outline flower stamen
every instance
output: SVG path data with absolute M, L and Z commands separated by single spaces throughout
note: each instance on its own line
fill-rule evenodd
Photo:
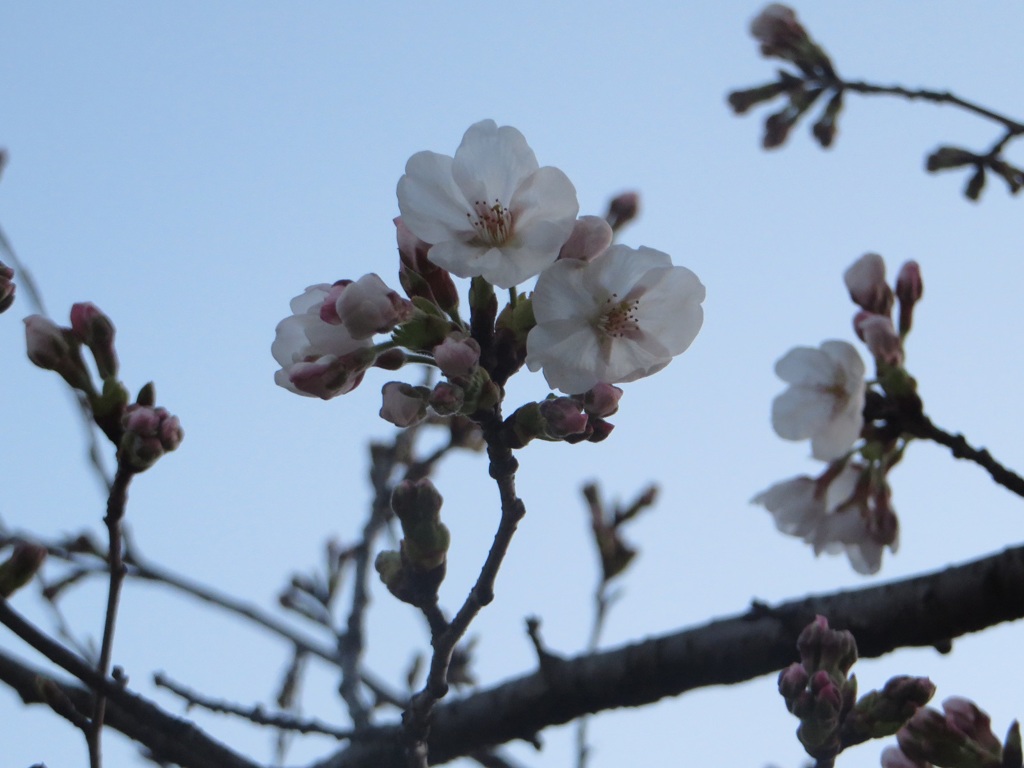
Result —
M 488 205 L 486 201 L 474 201 L 473 206 L 475 214 L 467 212 L 467 216 L 479 239 L 484 243 L 491 246 L 498 246 L 507 242 L 512 237 L 513 221 L 511 211 L 496 198 L 492 204 Z

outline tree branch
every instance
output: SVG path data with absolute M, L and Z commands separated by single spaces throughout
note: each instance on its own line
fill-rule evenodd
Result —
M 255 764 L 213 739 L 189 721 L 168 714 L 148 700 L 124 690 L 109 691 L 105 723 L 147 748 L 155 758 L 187 768 L 260 768 Z M 37 678 L 48 678 L 47 673 L 31 666 L 0 650 L 0 679 L 20 696 L 24 704 L 41 704 L 45 701 L 36 684 Z M 85 712 L 91 710 L 92 693 L 76 684 L 55 683 L 79 710 Z
M 428 744 L 430 763 L 436 764 L 514 739 L 532 740 L 542 728 L 565 723 L 586 714 L 626 706 L 641 706 L 702 687 L 737 683 L 776 672 L 797 659 L 795 644 L 799 632 L 816 614 L 827 616 L 831 627 L 853 631 L 862 657 L 877 657 L 902 647 L 932 646 L 946 651 L 952 638 L 1024 616 L 1024 547 L 1019 547 L 960 566 L 889 584 L 790 601 L 774 607 L 755 603 L 748 612 L 600 653 L 554 660 L 544 671 L 531 673 L 434 708 Z M 400 768 L 404 765 L 401 726 L 395 725 L 367 730 L 350 746 L 314 768 Z

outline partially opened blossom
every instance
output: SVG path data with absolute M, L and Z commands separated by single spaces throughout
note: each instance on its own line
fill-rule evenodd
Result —
M 549 386 L 568 394 L 584 393 L 600 382 L 612 384 L 636 380 L 664 368 L 674 356 L 686 350 L 702 327 L 705 289 L 695 274 L 685 267 L 673 266 L 668 255 L 653 249 L 615 245 L 591 260 L 561 259 L 541 274 L 531 300 L 537 325 L 528 334 L 526 363 L 532 371 L 542 369 Z
M 344 325 L 353 339 L 367 339 L 378 333 L 386 333 L 409 317 L 413 310 L 411 302 L 403 298 L 374 273 L 369 273 L 356 281 L 346 280 L 334 284 L 320 309 L 320 316 L 325 322 Z
M 791 387 L 774 399 L 772 411 L 772 424 L 779 436 L 791 440 L 811 439 L 813 457 L 826 461 L 838 458 L 847 452 L 859 437 L 863 426 L 863 412 L 865 394 L 864 365 L 855 348 L 845 341 L 826 341 L 817 349 L 806 347 L 794 348 L 778 361 L 775 367 L 776 374 Z
M 370 339 L 354 339 L 345 326 L 327 323 L 321 317 L 321 310 L 333 287 L 324 283 L 307 288 L 305 292 L 291 301 L 292 314 L 278 324 L 271 352 L 282 368 L 275 373 L 275 383 L 298 394 L 326 399 L 351 391 L 361 380 L 366 369 L 373 361 Z
M 887 546 L 893 551 L 897 549 L 896 518 L 887 504 L 888 489 L 873 487 L 864 466 L 850 462 L 837 473 L 829 471 L 819 478 L 800 476 L 773 485 L 753 498 L 752 503 L 762 505 L 770 512 L 779 531 L 799 538 L 812 546 L 815 554 L 846 552 L 853 569 L 862 574 L 876 573 L 880 568 L 883 549 Z
M 427 257 L 435 264 L 461 277 L 481 277 L 500 288 L 510 288 L 536 275 L 556 259 L 560 249 L 571 234 L 579 208 L 574 187 L 562 171 L 552 167 L 541 167 L 521 132 L 510 126 L 498 127 L 493 120 L 484 120 L 468 128 L 454 157 L 427 151 L 417 153 L 409 159 L 397 189 L 402 222 L 418 238 L 432 244 Z

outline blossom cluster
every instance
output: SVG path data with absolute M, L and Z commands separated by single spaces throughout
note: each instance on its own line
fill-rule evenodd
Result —
M 898 421 L 921 411 L 915 383 L 904 368 L 904 339 L 911 329 L 914 306 L 924 293 L 918 263 L 909 261 L 901 268 L 894 292 L 886 282 L 884 261 L 876 254 L 866 254 L 845 271 L 844 280 L 852 301 L 860 308 L 853 318 L 854 330 L 874 357 L 877 376 L 871 388 L 865 380 L 865 366 L 853 344 L 838 340 L 826 341 L 817 348 L 796 347 L 776 362 L 776 374 L 790 386 L 772 402 L 772 425 L 779 436 L 791 440 L 810 439 L 812 457 L 828 464 L 818 477 L 799 476 L 775 484 L 754 497 L 753 502 L 764 506 L 772 515 L 779 531 L 811 543 L 815 554 L 845 552 L 855 570 L 866 575 L 879 571 L 884 548 L 897 551 L 899 523 L 892 507 L 887 474 L 901 458 L 907 441 Z M 893 323 L 892 312 L 897 299 L 899 303 L 898 325 Z
M 413 362 L 439 369 L 443 379 L 431 387 L 394 381 L 384 385 L 381 416 L 402 427 L 429 416 L 469 415 L 493 409 L 501 400 L 506 380 L 523 366 L 543 374 L 549 386 L 565 395 L 517 412 L 520 439 L 601 439 L 611 427 L 602 421 L 615 407 L 607 404 L 609 387 L 653 374 L 689 347 L 702 326 L 705 289 L 693 271 L 673 264 L 666 252 L 612 243 L 614 231 L 637 212 L 637 197 L 627 192 L 614 202 L 607 218 L 580 216 L 575 187 L 560 169 L 540 165 L 521 132 L 486 119 L 469 127 L 453 157 L 426 150 L 412 155 L 396 188 L 400 215 L 395 220 L 400 259 L 398 277 L 405 296 L 392 289 L 376 274 L 310 287 L 291 302 L 292 315 L 279 322 L 271 353 L 280 365 L 274 381 L 296 394 L 329 399 L 353 390 L 371 366 L 394 370 Z M 459 315 L 459 294 L 452 277 L 471 278 L 468 322 Z M 499 314 L 494 288 L 509 290 L 510 302 Z M 533 293 L 521 296 L 515 289 L 536 277 Z

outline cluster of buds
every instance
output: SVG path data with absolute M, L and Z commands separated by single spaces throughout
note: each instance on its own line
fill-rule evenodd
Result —
M 441 522 L 440 515 L 443 498 L 429 479 L 405 480 L 393 490 L 391 506 L 401 525 L 403 534 L 399 551 L 385 550 L 378 554 L 374 564 L 382 581 L 397 598 L 414 606 L 423 607 L 436 603 L 438 589 L 446 574 L 446 557 L 450 542 L 450 530 Z
M 138 396 L 136 402 L 126 407 L 122 419 L 123 432 L 118 449 L 118 464 L 135 473 L 141 472 L 153 466 L 159 458 L 168 452 L 175 450 L 180 444 L 184 435 L 179 419 L 171 414 L 164 408 L 155 406 L 155 389 L 151 382 L 142 388 Z
M 780 673 L 778 686 L 789 711 L 801 720 L 797 735 L 808 754 L 820 761 L 834 758 L 842 748 L 840 732 L 843 721 L 855 703 L 857 689 L 856 678 L 847 674 L 857 659 L 856 643 L 851 632 L 830 629 L 826 617 L 818 616 L 798 636 L 797 647 L 801 660 L 792 664 Z
M 6 311 L 13 303 L 15 296 L 16 286 L 13 280 L 15 273 L 12 268 L 0 262 L 0 313 Z
M 904 360 L 903 341 L 912 328 L 914 307 L 923 295 L 923 285 L 920 268 L 916 261 L 907 261 L 900 268 L 894 290 L 886 283 L 884 260 L 878 254 L 868 253 L 855 262 L 844 274 L 844 280 L 852 300 L 862 309 L 854 317 L 854 328 L 858 336 L 867 346 L 876 360 L 880 376 L 888 369 L 902 367 Z M 897 324 L 893 324 L 894 297 L 898 302 Z
M 950 146 L 941 146 L 930 154 L 926 160 L 926 170 L 932 173 L 940 171 L 966 167 L 974 169 L 964 188 L 964 196 L 973 201 L 978 201 L 985 185 L 987 171 L 993 172 L 1005 182 L 1011 194 L 1018 194 L 1024 187 L 1024 170 L 1008 162 L 997 152 L 990 151 L 983 154 L 979 154 L 966 149 Z
M 969 700 L 959 697 L 952 697 L 942 702 L 943 712 L 922 707 L 896 732 L 898 747 L 888 747 L 882 754 L 882 768 L 930 768 L 934 765 L 943 768 L 1022 768 L 1022 748 L 1019 724 L 1014 720 L 1002 744 L 992 731 L 990 717 Z
M 833 63 L 819 45 L 812 40 L 798 20 L 794 9 L 778 3 L 770 3 L 751 21 L 751 33 L 760 44 L 762 55 L 790 62 L 798 68 L 799 74 L 779 70 L 778 80 L 751 88 L 734 91 L 729 94 L 729 104 L 736 115 L 741 115 L 756 105 L 784 94 L 789 98 L 786 104 L 780 111 L 767 116 L 763 142 L 766 150 L 783 144 L 793 128 L 816 101 L 830 93 L 821 114 L 811 127 L 811 133 L 820 145 L 827 148 L 836 138 L 838 117 L 843 108 L 843 87 Z
M 797 646 L 801 661 L 792 664 L 780 673 L 778 686 L 790 712 L 801 720 L 797 735 L 807 752 L 821 764 L 830 764 L 842 750 L 870 739 L 886 737 L 895 733 L 931 699 L 936 687 L 927 678 L 900 676 L 890 679 L 882 689 L 869 692 L 858 700 L 856 678 L 848 673 L 858 657 L 856 643 L 851 632 L 830 629 L 826 617 L 818 616 L 799 634 Z
M 164 409 L 155 407 L 154 387 L 151 383 L 142 388 L 135 403 L 130 405 L 128 391 L 118 377 L 119 365 L 115 344 L 115 325 L 95 304 L 84 302 L 73 304 L 70 314 L 70 327 L 61 327 L 42 315 L 31 315 L 25 319 L 27 356 L 39 368 L 56 371 L 67 384 L 84 395 L 90 407 L 95 423 L 118 448 L 118 459 L 128 471 L 139 472 L 151 466 L 163 453 L 176 449 L 183 436 L 180 423 Z M 90 352 L 100 383 L 94 382 L 93 375 L 82 354 L 83 347 Z
M 751 22 L 750 33 L 759 42 L 762 55 L 787 61 L 795 65 L 800 73 L 779 71 L 778 80 L 754 87 L 731 92 L 728 97 L 729 104 L 737 114 L 743 114 L 755 105 L 770 101 L 783 94 L 789 98 L 784 109 L 767 116 L 762 144 L 767 149 L 781 146 L 798 120 L 822 97 L 831 94 L 821 114 L 812 126 L 812 134 L 822 147 L 830 147 L 837 132 L 837 120 L 842 107 L 843 94 L 842 85 L 828 56 L 820 46 L 814 42 L 797 19 L 795 12 L 785 5 L 774 3 L 764 8 Z

